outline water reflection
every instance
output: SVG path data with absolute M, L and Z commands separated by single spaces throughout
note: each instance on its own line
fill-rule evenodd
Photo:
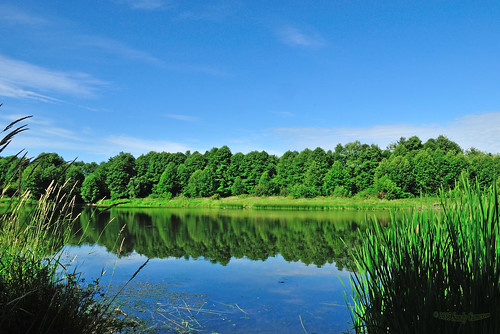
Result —
M 253 260 L 265 260 L 279 254 L 288 262 L 301 262 L 318 266 L 334 263 L 339 270 L 346 269 L 351 271 L 354 267 L 348 249 L 358 242 L 358 229 L 364 226 L 362 222 L 369 216 L 375 216 L 383 223 L 389 219 L 389 213 L 383 212 L 374 213 L 337 211 L 314 212 L 227 210 L 159 209 L 123 209 L 117 208 L 106 211 L 93 208 L 85 208 L 82 212 L 77 228 L 85 232 L 82 242 L 76 237 L 74 243 L 97 244 L 106 247 L 108 251 L 124 256 L 134 251 L 149 258 L 165 258 L 170 257 L 183 258 L 197 258 L 201 257 L 226 266 L 234 258 L 247 258 Z

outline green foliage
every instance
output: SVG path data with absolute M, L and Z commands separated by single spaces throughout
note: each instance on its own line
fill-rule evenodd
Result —
M 129 153 L 125 153 L 121 152 L 120 154 L 114 157 L 110 158 L 106 166 L 106 184 L 109 190 L 111 198 L 114 199 L 126 198 L 128 195 L 127 187 L 132 177 L 135 176 L 135 158 Z
M 127 186 L 128 192 L 128 197 L 135 198 L 143 198 L 150 194 L 152 186 L 146 175 L 142 175 L 140 176 L 135 176 L 131 178 L 130 178 L 129 182 Z
M 428 140 L 424 145 L 418 137 L 414 136 L 407 139 L 403 137 L 383 151 L 378 146 L 362 144 L 358 141 L 336 146 L 334 151 L 326 152 L 320 148 L 285 152 L 280 158 L 264 151 L 232 154 L 228 147 L 214 148 L 202 154 L 198 151 L 182 153 L 150 152 L 137 158 L 123 152 L 100 165 L 80 162 L 68 164 L 54 152 L 37 158 L 38 166 L 25 163 L 28 159 L 13 157 L 0 158 L 0 180 L 11 180 L 3 185 L 7 195 L 17 191 L 16 181 L 21 171 L 22 189 L 29 189 L 35 198 L 41 195 L 52 180 L 68 181 L 68 188 L 75 187 L 85 202 L 95 202 L 104 197 L 116 199 L 127 198 L 144 198 L 151 196 L 158 198 L 182 196 L 199 197 L 211 196 L 216 193 L 222 198 L 236 195 L 251 194 L 261 196 L 292 196 L 298 198 L 309 198 L 321 196 L 346 197 L 362 193 L 357 197 L 376 196 L 387 198 L 395 198 L 437 194 L 440 189 L 452 189 L 461 175 L 466 172 L 470 180 L 477 180 L 483 188 L 496 180 L 500 174 L 500 155 L 481 152 L 472 148 L 464 153 L 458 145 L 443 136 Z M 210 170 L 212 181 L 199 181 L 200 175 L 196 175 L 190 183 L 190 179 L 196 171 L 204 171 L 207 166 Z
M 186 192 L 187 196 L 192 197 L 209 197 L 213 195 L 215 191 L 214 179 L 214 174 L 211 168 L 208 166 L 201 170 L 196 170 L 191 176 L 189 180 L 187 185 Z
M 374 188 L 376 191 L 379 198 L 391 200 L 401 198 L 403 197 L 403 193 L 400 187 L 397 186 L 395 182 L 390 179 L 386 174 L 380 178 L 376 178 Z
M 231 177 L 229 168 L 231 161 L 232 154 L 230 150 L 226 145 L 218 149 L 214 148 L 205 154 L 207 161 L 208 166 L 213 170 L 214 174 L 214 185 L 216 193 L 222 196 L 227 196 L 231 194 L 230 183 Z
M 106 182 L 106 176 L 103 164 L 98 169 L 86 177 L 82 184 L 81 189 L 81 195 L 84 201 L 90 203 L 94 203 L 109 196 L 109 191 Z
M 162 174 L 160 178 L 159 182 L 154 188 L 153 193 L 158 196 L 166 196 L 167 194 L 174 195 L 178 194 L 180 190 L 180 186 L 178 180 L 177 171 L 178 167 L 174 162 L 170 162 L 165 169 Z
M 33 198 L 37 199 L 46 192 L 44 190 L 48 188 L 52 181 L 63 183 L 64 179 L 64 172 L 66 171 L 67 165 L 62 157 L 61 157 L 55 153 L 41 153 L 35 160 L 24 169 L 22 176 L 23 181 L 22 186 L 22 190 L 29 190 Z
M 343 166 L 340 160 L 336 160 L 333 164 L 327 173 L 324 178 L 323 187 L 323 193 L 326 195 L 332 195 L 336 189 L 340 187 L 345 188 L 346 181 L 348 177 L 347 173 L 347 169 Z
M 234 181 L 233 185 L 231 187 L 231 194 L 235 196 L 237 196 L 241 195 L 245 193 L 245 189 L 244 185 L 240 176 L 237 176 Z

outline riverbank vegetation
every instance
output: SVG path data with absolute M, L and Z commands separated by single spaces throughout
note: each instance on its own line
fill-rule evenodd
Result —
M 32 197 L 29 190 L 22 191 L 22 179 L 16 178 L 22 171 L 31 169 L 33 161 L 24 158 L 10 158 L 13 163 L 9 168 L 13 178 L 7 181 L 8 185 L 3 187 L 4 191 L 10 191 L 10 200 L 0 196 L 5 205 L 0 215 L 0 333 L 110 333 L 138 327 L 138 322 L 115 312 L 113 298 L 105 297 L 99 283 L 99 278 L 92 282 L 86 282 L 80 273 L 67 267 L 69 260 L 64 258 L 64 247 L 74 236 L 74 224 L 77 217 L 73 216 L 74 199 L 71 186 L 67 183 L 60 185 L 54 182 L 47 184 L 34 206 L 26 205 Z M 24 125 L 18 126 L 21 119 L 12 123 L 3 130 L 4 135 L 0 142 L 0 152 L 4 150 L 14 136 L 25 129 Z
M 440 189 L 452 189 L 462 173 L 471 180 L 477 180 L 482 187 L 500 181 L 500 155 L 481 152 L 472 148 L 465 151 L 456 143 L 443 136 L 423 142 L 415 136 L 408 139 L 402 138 L 384 150 L 375 145 L 362 144 L 358 141 L 344 145 L 338 144 L 334 150 L 325 151 L 320 148 L 286 152 L 280 157 L 264 152 L 234 153 L 226 146 L 212 149 L 203 153 L 195 151 L 182 153 L 150 152 L 136 158 L 128 153 L 121 153 L 102 163 L 67 162 L 56 153 L 42 154 L 36 158 L 33 164 L 24 164 L 25 157 L 4 157 L 0 159 L 0 181 L 7 185 L 2 190 L 7 196 L 16 190 L 16 181 L 21 177 L 23 189 L 29 190 L 34 199 L 38 199 L 50 182 L 55 179 L 62 183 L 68 180 L 68 187 L 74 186 L 80 202 L 95 203 L 104 198 L 115 200 L 148 198 L 144 203 L 155 205 L 173 198 L 179 199 L 168 203 L 173 206 L 187 202 L 183 199 L 209 198 L 216 199 L 239 196 L 301 198 L 333 197 L 338 198 L 378 198 L 387 200 L 437 195 Z M 21 168 L 21 174 L 12 174 L 16 166 Z M 190 201 L 195 207 L 199 201 Z
M 99 201 L 91 206 L 104 207 L 108 207 L 118 205 L 123 208 L 133 208 L 162 207 L 179 208 L 186 207 L 197 208 L 240 209 L 273 210 L 301 210 L 305 211 L 330 210 L 402 210 L 425 207 L 431 207 L 439 204 L 439 197 L 435 196 L 428 197 L 387 200 L 374 197 L 363 198 L 359 197 L 333 197 L 299 198 L 276 196 L 265 196 L 260 197 L 244 195 L 221 198 L 217 197 L 201 198 L 193 198 L 182 196 L 178 196 L 170 199 L 150 197 L 144 198 L 119 199 L 115 200 L 107 199 Z
M 472 186 L 464 179 L 457 189 L 444 193 L 442 197 L 442 210 L 428 210 L 416 211 L 399 219 L 395 219 L 385 228 L 375 221 L 370 228 L 360 231 L 360 238 L 364 241 L 354 254 L 358 270 L 351 275 L 352 301 L 347 300 L 351 306 L 352 322 L 357 333 L 500 333 L 500 232 L 499 198 L 496 185 L 483 191 L 478 183 Z

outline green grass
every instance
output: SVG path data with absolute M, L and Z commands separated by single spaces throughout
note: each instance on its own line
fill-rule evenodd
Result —
M 485 192 L 463 180 L 461 185 L 455 190 L 442 195 L 442 210 L 417 210 L 401 219 L 394 219 L 388 227 L 372 222 L 371 228 L 364 230 L 360 236 L 364 242 L 354 254 L 358 271 L 351 276 L 352 297 L 346 299 L 351 307 L 352 324 L 356 333 L 500 333 L 500 238 L 498 193 L 495 186 Z
M 238 209 L 247 209 L 298 210 L 389 210 L 406 209 L 425 206 L 432 207 L 434 204 L 439 202 L 439 198 L 432 197 L 415 199 L 383 200 L 375 198 L 351 198 L 321 197 L 309 199 L 302 198 L 296 199 L 294 198 L 274 196 L 270 197 L 252 197 L 246 196 L 236 197 L 230 197 L 217 199 L 211 198 L 195 198 L 177 197 L 170 199 L 154 198 L 111 200 L 107 199 L 99 202 L 95 205 L 105 207 L 118 204 L 122 207 L 196 207 L 215 208 Z
M 113 299 L 104 295 L 99 285 L 99 277 L 93 282 L 85 282 L 76 270 L 68 271 L 63 261 L 63 247 L 71 235 L 71 229 L 75 218 L 72 213 L 73 203 L 68 193 L 62 192 L 63 187 L 59 187 L 53 184 L 47 190 L 45 194 L 34 207 L 27 208 L 26 204 L 29 197 L 27 193 L 13 202 L 9 210 L 0 217 L 0 333 L 112 333 L 137 327 L 138 323 L 115 312 Z

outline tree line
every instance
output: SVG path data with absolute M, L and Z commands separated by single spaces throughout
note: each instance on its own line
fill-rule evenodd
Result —
M 150 152 L 135 158 L 132 154 L 122 152 L 103 163 L 67 162 L 56 153 L 42 153 L 28 165 L 26 157 L 10 156 L 0 158 L 0 182 L 3 192 L 8 195 L 18 190 L 29 190 L 35 199 L 39 197 L 53 180 L 65 183 L 66 187 L 73 189 L 80 201 L 94 203 L 103 198 L 119 199 L 152 197 L 171 198 L 176 196 L 197 197 L 223 197 L 244 195 L 261 196 L 288 196 L 300 198 L 310 198 L 320 196 L 376 196 L 381 198 L 392 199 L 436 194 L 439 190 L 453 188 L 462 173 L 472 180 L 478 180 L 480 185 L 489 185 L 493 182 L 500 182 L 500 155 L 482 152 L 473 148 L 464 151 L 458 144 L 443 136 L 429 139 L 424 144 L 418 137 L 414 136 L 407 139 L 403 137 L 383 150 L 376 145 L 362 144 L 358 141 L 336 146 L 334 150 L 325 151 L 321 148 L 285 152 L 282 156 L 271 155 L 264 151 L 254 151 L 244 154 L 240 152 L 233 154 L 227 146 L 212 149 L 203 153 L 188 151 L 184 153 Z

